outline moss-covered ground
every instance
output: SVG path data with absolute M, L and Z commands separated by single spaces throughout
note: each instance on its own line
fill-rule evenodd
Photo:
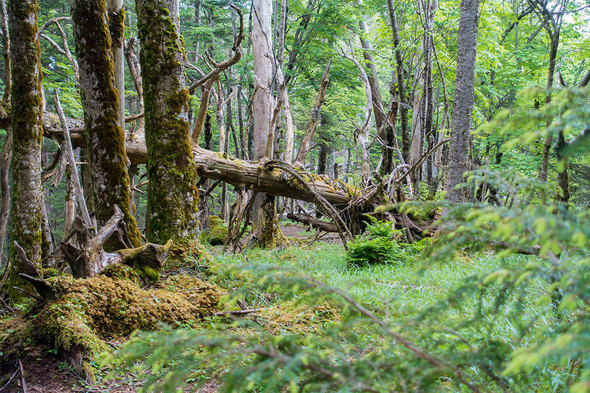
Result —
M 212 316 L 211 303 L 206 304 L 209 312 L 194 311 L 202 294 L 195 282 L 206 282 L 224 294 L 214 311 L 238 310 L 245 308 L 259 310 L 247 316 L 231 317 L 240 320 L 249 319 L 273 335 L 290 334 L 321 335 L 326 328 L 346 318 L 347 309 L 337 302 L 321 300 L 314 304 L 305 298 L 305 292 L 267 284 L 260 280 L 269 269 L 285 270 L 314 277 L 333 287 L 342 288 L 364 304 L 379 313 L 388 313 L 399 318 L 411 317 L 447 296 L 473 274 L 501 268 L 507 264 L 525 264 L 528 257 L 497 258 L 492 254 L 480 254 L 475 257 L 460 257 L 449 263 L 425 265 L 426 257 L 418 256 L 412 263 L 379 265 L 360 268 L 348 266 L 343 246 L 335 241 L 309 243 L 315 238 L 316 232 L 287 229 L 286 233 L 297 234 L 293 246 L 274 251 L 254 249 L 235 254 L 223 253 L 223 246 L 206 246 L 208 256 L 204 259 L 199 257 L 203 250 L 185 255 L 184 259 L 175 258 L 164 268 L 160 282 L 134 287 L 133 281 L 117 286 L 118 291 L 143 300 L 157 292 L 156 301 L 147 304 L 156 308 L 180 307 L 178 314 L 172 314 L 178 321 L 164 320 L 169 325 L 191 329 L 204 328 L 227 316 Z M 106 344 L 106 351 L 115 351 L 134 329 L 120 320 L 122 309 L 126 313 L 137 312 L 127 307 L 110 307 L 110 315 L 94 315 L 90 306 L 109 300 L 103 289 L 113 285 L 112 277 L 100 276 L 92 285 L 77 283 L 79 289 L 64 302 L 60 310 L 46 311 L 40 314 L 40 320 L 49 318 L 57 324 L 64 313 L 73 313 L 77 319 L 97 328 L 97 342 Z M 99 367 L 106 352 L 97 351 L 90 363 L 97 378 L 96 384 L 90 385 L 82 379 L 72 378 L 69 385 L 90 391 L 136 391 L 142 384 L 142 377 L 133 370 L 117 374 L 114 380 L 105 377 L 117 369 Z M 5 318 L 0 323 L 0 338 L 8 336 L 13 338 L 24 332 L 28 327 L 21 317 Z M 65 345 L 57 341 L 46 340 L 41 359 L 58 352 L 52 359 L 66 368 L 69 363 L 59 356 L 58 347 Z M 230 365 L 221 365 L 220 373 L 213 375 L 195 369 L 190 382 L 209 381 L 209 386 L 215 386 L 223 373 L 222 368 Z M 40 351 L 30 340 L 19 343 L 17 355 L 25 358 L 33 347 Z M 134 327 L 151 330 L 158 329 L 155 319 L 147 319 Z M 511 326 L 500 326 L 499 330 L 509 338 Z M 235 327 L 244 337 L 251 333 L 249 328 Z M 449 311 L 445 318 L 459 318 L 457 311 Z M 474 305 L 463 308 L 466 315 L 473 311 Z M 3 358 L 8 359 L 7 349 L 0 349 Z M 184 312 L 205 317 L 192 319 Z M 106 328 L 117 333 L 107 337 Z M 524 299 L 534 307 L 533 297 Z

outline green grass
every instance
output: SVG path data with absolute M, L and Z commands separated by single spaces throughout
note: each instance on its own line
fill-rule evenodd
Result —
M 427 262 L 427 256 L 419 255 L 413 263 L 401 264 L 385 264 L 362 267 L 352 267 L 347 264 L 345 258 L 345 251 L 340 244 L 318 243 L 311 247 L 290 247 L 277 251 L 270 251 L 258 249 L 247 250 L 239 254 L 219 254 L 214 258 L 221 267 L 238 266 L 237 271 L 247 275 L 254 266 L 271 265 L 280 269 L 286 269 L 317 278 L 330 286 L 343 289 L 360 301 L 377 309 L 382 308 L 386 303 L 396 316 L 411 315 L 426 307 L 444 299 L 470 276 L 495 271 L 509 266 L 526 265 L 531 258 L 527 256 L 514 256 L 507 258 L 497 258 L 492 252 L 472 257 L 459 257 L 452 261 L 439 263 Z M 530 302 L 544 289 L 542 283 L 538 283 L 538 292 L 531 293 Z M 224 285 L 232 287 L 231 278 Z M 264 306 L 264 299 L 261 302 L 256 306 Z

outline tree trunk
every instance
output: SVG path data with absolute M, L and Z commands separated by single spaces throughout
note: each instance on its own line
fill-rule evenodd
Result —
M 12 92 L 11 96 L 13 141 L 12 152 L 12 173 L 13 179 L 12 196 L 11 255 L 12 265 L 9 284 L 14 285 L 21 282 L 18 275 L 22 270 L 22 264 L 16 253 L 14 243 L 18 242 L 23 248 L 34 265 L 40 266 L 42 257 L 42 234 L 41 229 L 43 202 L 43 196 L 41 178 L 41 155 L 43 128 L 42 117 L 43 106 L 42 91 L 42 74 L 37 13 L 38 5 L 36 0 L 10 0 L 8 4 L 9 25 L 11 35 L 10 50 L 13 64 L 19 65 L 12 68 Z M 10 290 L 11 296 L 16 295 Z
M 8 17 L 6 7 L 6 1 L 2 0 L 0 3 L 0 26 L 2 34 L 4 67 L 4 90 L 1 104 L 3 106 L 9 102 L 10 98 L 12 82 L 11 67 L 12 69 L 10 50 L 10 33 L 8 27 Z
M 447 198 L 451 203 L 458 203 L 466 201 L 466 193 L 454 188 L 463 181 L 463 176 L 466 171 L 469 158 L 469 145 L 471 120 L 474 100 L 474 84 L 478 26 L 479 18 L 479 0 L 462 0 L 458 40 L 457 68 L 454 106 L 452 114 L 448 170 L 446 186 Z
M 136 5 L 139 24 L 139 35 L 141 46 L 140 59 L 144 93 L 146 142 L 148 157 L 148 193 L 147 236 L 149 241 L 164 244 L 170 239 L 177 240 L 190 239 L 194 237 L 198 221 L 198 190 L 196 186 L 197 177 L 196 168 L 192 159 L 192 147 L 188 119 L 189 94 L 186 88 L 183 61 L 183 45 L 179 32 L 179 12 L 177 0 L 137 0 Z
M 1 194 L 0 211 L 0 253 L 4 254 L 4 248 L 10 210 L 10 190 L 9 177 L 10 165 L 12 154 L 12 130 L 10 125 L 6 129 L 7 134 L 4 145 L 4 149 L 2 155 L 0 163 L 0 190 Z
M 551 101 L 551 92 L 550 90 L 553 86 L 557 55 L 559 43 L 559 32 L 555 32 L 553 37 L 551 37 L 550 53 L 549 66 L 547 80 L 547 94 L 545 98 L 545 104 L 549 104 Z M 551 133 L 546 139 L 544 145 L 542 157 L 542 167 L 538 178 L 545 183 L 547 181 L 548 169 L 550 154 L 553 143 L 553 136 Z
M 282 94 L 282 99 L 283 103 L 282 107 L 285 118 L 285 146 L 284 161 L 288 163 L 292 163 L 293 159 L 295 132 L 296 130 L 292 115 L 290 100 L 284 74 L 284 53 L 286 30 L 288 7 L 288 0 L 281 0 L 281 11 L 278 43 L 277 56 L 277 84 Z
M 264 158 L 270 159 L 273 151 L 274 131 L 270 125 L 274 107 L 271 92 L 273 69 L 272 59 L 273 55 L 270 39 L 271 35 L 272 5 L 272 0 L 254 0 L 252 4 L 253 16 L 253 28 L 251 36 L 253 50 L 255 87 L 253 102 L 254 148 L 254 160 L 260 160 Z M 273 248 L 284 244 L 286 240 L 279 226 L 276 210 L 276 201 L 273 195 L 258 194 L 253 207 L 253 238 L 259 247 Z
M 393 0 L 387 0 L 387 3 L 392 31 L 396 68 L 397 85 L 400 114 L 401 137 L 402 143 L 401 150 L 405 162 L 408 162 L 409 158 L 409 153 L 410 147 L 408 131 L 408 109 L 406 105 L 405 73 L 403 66 L 403 61 L 400 44 L 399 31 Z
M 124 67 L 125 63 L 124 46 L 125 18 L 125 14 L 123 0 L 108 0 L 107 9 L 108 9 L 109 29 L 112 42 L 111 50 L 115 65 L 115 85 L 118 95 L 118 122 L 123 131 L 125 128 L 125 74 Z
M 130 209 L 130 184 L 127 168 L 124 130 L 119 123 L 119 97 L 115 84 L 115 65 L 111 56 L 111 38 L 107 21 L 106 1 L 73 0 L 71 4 L 72 19 L 74 23 L 74 35 L 80 72 L 80 85 L 85 126 L 87 136 L 88 154 L 95 200 L 95 215 L 100 226 L 112 217 L 113 207 L 117 204 L 123 211 L 130 239 L 135 246 L 141 244 L 141 237 L 135 218 Z M 122 244 L 109 244 L 109 249 L 121 248 Z

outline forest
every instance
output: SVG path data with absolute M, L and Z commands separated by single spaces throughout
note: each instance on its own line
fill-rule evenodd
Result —
M 589 0 L 0 0 L 0 316 L 0 392 L 548 392 L 590 393 L 590 23 Z

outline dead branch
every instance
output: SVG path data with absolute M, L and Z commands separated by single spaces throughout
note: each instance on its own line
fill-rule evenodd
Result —
M 216 79 L 223 71 L 239 62 L 242 56 L 242 51 L 241 44 L 244 38 L 244 32 L 243 13 L 240 8 L 230 3 L 230 7 L 238 13 L 240 17 L 239 33 L 234 38 L 234 44 L 231 50 L 234 52 L 233 56 L 222 62 L 218 63 L 213 60 L 207 51 L 206 55 L 215 68 L 208 73 L 208 74 L 197 80 L 192 83 L 189 88 L 189 93 L 192 94 L 195 92 L 196 88 L 202 85 L 207 81 L 211 79 Z
M 196 121 L 192 133 L 193 140 L 197 146 L 200 138 L 203 126 L 205 122 L 210 97 L 213 85 L 222 73 L 229 68 L 239 62 L 242 57 L 242 50 L 241 45 L 244 38 L 244 31 L 243 14 L 240 8 L 232 4 L 230 6 L 240 15 L 240 23 L 239 32 L 234 38 L 234 44 L 232 48 L 233 56 L 219 63 L 214 60 L 208 52 L 205 53 L 208 61 L 212 66 L 212 70 L 206 75 L 192 83 L 189 88 L 189 93 L 193 95 L 197 87 L 201 86 L 202 90 L 201 99 Z
M 237 316 L 246 315 L 259 312 L 262 310 L 260 309 L 249 309 L 245 310 L 229 311 L 218 312 L 213 315 L 217 316 Z
M 72 17 L 57 17 L 51 19 L 44 24 L 39 31 L 39 37 L 43 38 L 49 42 L 51 46 L 52 46 L 69 61 L 72 67 L 76 80 L 80 79 L 79 71 L 79 67 L 77 62 L 75 58 L 72 54 L 68 44 L 67 36 L 60 23 L 58 23 L 62 20 L 70 20 Z M 55 24 L 59 32 L 62 42 L 62 46 L 61 46 L 51 38 L 48 35 L 44 34 L 45 29 L 51 24 Z
M 311 144 L 319 119 L 322 105 L 325 99 L 325 94 L 329 83 L 331 64 L 331 58 L 327 65 L 322 78 L 320 88 L 313 108 L 311 113 L 311 117 L 308 123 L 305 135 L 301 143 L 301 145 L 294 162 L 299 165 L 303 165 Z
M 350 239 L 354 239 L 352 234 L 332 204 L 329 203 L 324 197 L 314 190 L 311 187 L 301 174 L 290 165 L 280 161 L 270 161 L 265 164 L 265 167 L 272 168 L 277 168 L 286 172 L 295 178 L 300 184 L 300 185 L 306 189 L 314 196 L 315 202 L 320 204 L 328 213 L 337 225 L 339 230 L 338 232 L 345 249 L 347 249 L 347 242 L 346 235 Z
M 414 165 L 409 168 L 404 174 L 400 176 L 397 180 L 398 183 L 402 181 L 416 168 L 421 165 L 423 161 L 436 151 L 439 148 L 446 143 L 448 143 L 450 139 L 444 139 L 436 145 L 434 146 L 425 153 L 418 159 Z
M 55 98 L 55 104 L 60 120 L 64 135 L 65 147 L 68 160 L 71 170 L 72 179 L 74 183 L 79 206 L 87 227 L 92 227 L 92 222 L 86 203 L 80 180 L 77 171 L 73 148 L 70 137 L 69 129 L 60 101 L 58 93 L 56 89 Z

